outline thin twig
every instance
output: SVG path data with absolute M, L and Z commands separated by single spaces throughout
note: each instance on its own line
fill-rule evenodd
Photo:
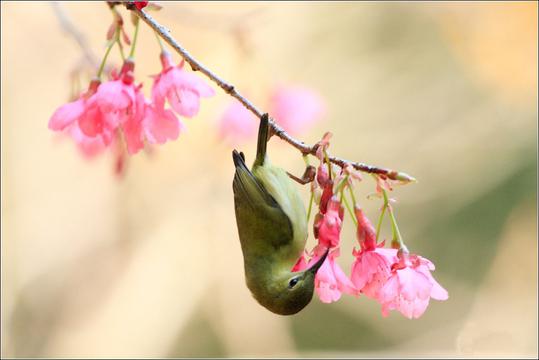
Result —
M 225 91 L 226 93 L 240 101 L 245 107 L 259 118 L 264 114 L 259 109 L 246 98 L 238 92 L 234 86 L 228 83 L 215 74 L 192 56 L 170 35 L 170 31 L 160 24 L 144 11 L 136 9 L 131 3 L 123 3 L 129 10 L 133 11 L 145 22 L 183 58 L 191 67 L 193 71 L 199 71 Z M 405 182 L 417 181 L 413 177 L 405 173 L 385 168 L 379 167 L 357 162 L 353 162 L 335 157 L 329 157 L 329 161 L 341 167 L 343 167 L 349 164 L 359 171 L 381 175 L 385 176 L 390 179 Z M 318 145 L 310 146 L 292 137 L 280 126 L 270 119 L 271 132 L 297 149 L 303 154 L 308 154 L 315 155 Z
M 88 63 L 92 65 L 97 67 L 98 61 L 96 57 L 93 53 L 88 45 L 86 38 L 83 33 L 80 32 L 70 19 L 62 5 L 59 2 L 53 1 L 51 5 L 60 24 L 62 28 L 66 33 L 70 34 L 77 43 L 83 52 L 84 56 Z

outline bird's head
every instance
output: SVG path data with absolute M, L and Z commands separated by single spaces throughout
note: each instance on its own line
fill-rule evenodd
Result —
M 264 289 L 257 288 L 258 291 L 252 291 L 258 302 L 269 310 L 277 314 L 284 315 L 292 315 L 297 313 L 310 303 L 314 292 L 315 284 L 315 275 L 327 257 L 328 251 L 314 264 L 309 268 L 303 271 L 295 272 L 285 271 L 275 276 L 265 284 Z

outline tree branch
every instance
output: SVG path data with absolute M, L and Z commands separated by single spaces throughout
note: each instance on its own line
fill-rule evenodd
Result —
M 61 4 L 55 1 L 53 1 L 50 3 L 61 26 L 64 31 L 72 36 L 79 46 L 83 52 L 85 59 L 93 66 L 97 66 L 98 62 L 96 57 L 93 53 L 88 45 L 86 38 L 83 33 L 80 32 L 69 18 Z
M 144 11 L 136 9 L 131 3 L 123 3 L 128 9 L 134 12 L 160 36 L 164 40 L 190 65 L 193 71 L 199 71 L 216 84 L 226 93 L 240 101 L 245 107 L 259 118 L 264 114 L 246 98 L 237 91 L 235 87 L 222 79 L 189 54 L 189 52 L 185 49 L 170 35 L 170 31 L 160 24 Z M 349 164 L 359 171 L 386 176 L 387 178 L 404 182 L 412 182 L 417 180 L 414 177 L 402 172 L 357 162 L 353 162 L 335 157 L 329 157 L 329 161 L 341 167 L 343 167 Z M 310 146 L 292 137 L 280 126 L 270 119 L 271 132 L 300 151 L 303 155 L 316 155 L 317 145 Z

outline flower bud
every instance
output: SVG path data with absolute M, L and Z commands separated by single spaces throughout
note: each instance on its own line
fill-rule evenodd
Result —
M 329 174 L 327 164 L 323 163 L 322 162 L 318 168 L 316 175 L 316 179 L 318 183 L 323 188 L 325 188 L 329 179 Z
M 356 236 L 358 241 L 360 245 L 363 250 L 372 250 L 376 248 L 376 232 L 374 227 L 370 221 L 366 216 L 363 210 L 356 205 L 354 209 L 355 216 L 357 220 L 357 227 Z
M 326 213 L 327 207 L 328 202 L 333 195 L 333 183 L 330 179 L 324 189 L 320 200 L 319 207 L 321 213 L 324 214 Z

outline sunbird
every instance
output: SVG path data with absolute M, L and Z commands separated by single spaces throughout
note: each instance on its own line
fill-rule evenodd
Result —
M 269 129 L 269 116 L 265 113 L 261 118 L 259 127 L 256 157 L 251 170 L 246 166 L 244 154 L 234 150 L 232 154 L 235 167 L 233 186 L 236 220 L 244 261 L 246 283 L 255 299 L 263 306 L 274 313 L 282 315 L 291 315 L 299 312 L 312 300 L 315 276 L 327 256 L 328 251 L 314 264 L 304 271 L 292 272 L 291 270 L 303 251 L 307 238 L 307 216 L 300 194 L 284 170 L 271 164 L 266 153 Z

